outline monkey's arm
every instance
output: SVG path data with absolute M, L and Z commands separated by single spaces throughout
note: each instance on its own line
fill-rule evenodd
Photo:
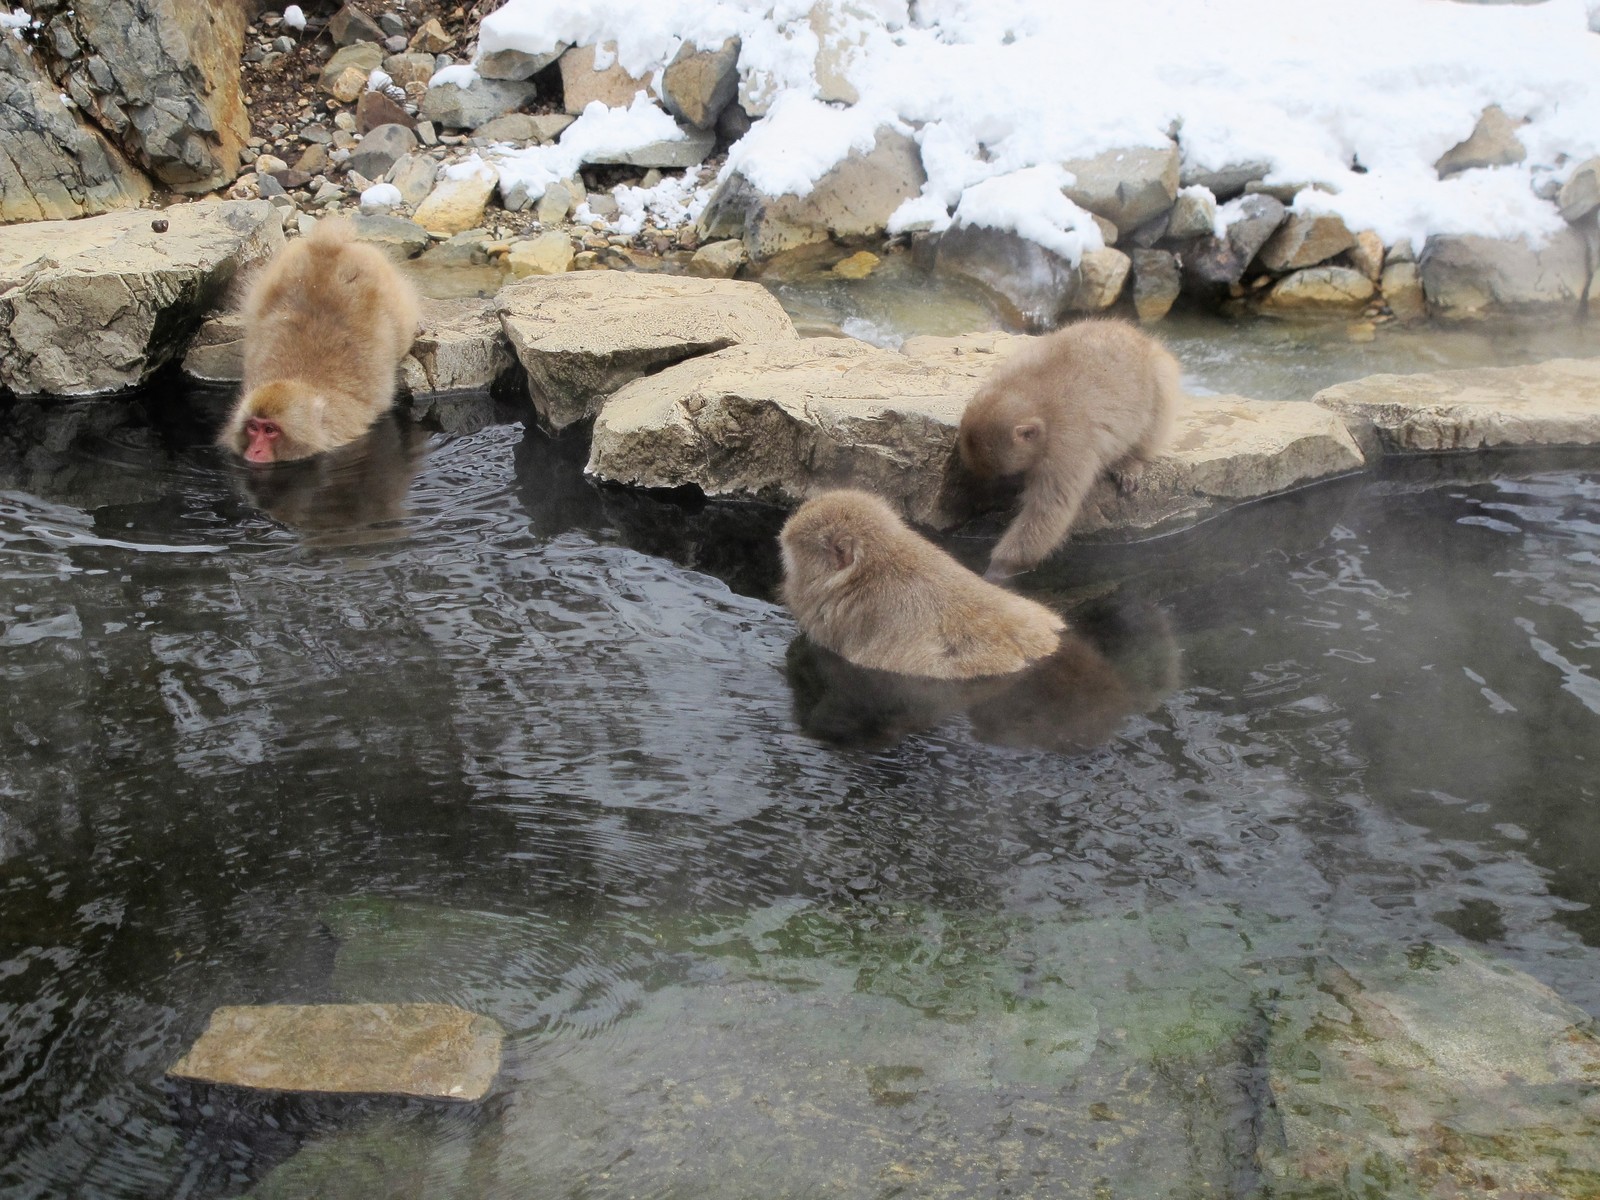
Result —
M 1066 539 L 1095 477 L 1084 469 L 1069 469 L 1043 470 L 1025 484 L 1019 513 L 994 549 L 985 577 L 991 580 L 1002 579 L 1033 568 Z

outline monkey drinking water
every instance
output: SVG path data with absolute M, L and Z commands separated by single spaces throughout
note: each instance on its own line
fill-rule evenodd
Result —
M 1056 651 L 1065 623 L 1050 609 L 980 579 L 952 557 L 908 528 L 888 502 L 864 492 L 838 489 L 809 500 L 788 521 L 779 535 L 784 567 L 783 598 L 804 631 L 819 645 L 862 667 L 936 679 L 968 679 L 1016 672 Z
M 249 289 L 242 309 L 245 323 L 243 391 L 218 440 L 250 463 L 263 464 L 303 458 L 355 441 L 393 404 L 398 364 L 415 337 L 420 305 L 412 288 L 377 248 L 356 242 L 347 222 L 324 218 L 311 234 L 282 248 Z
M 1156 341 L 1132 325 L 1115 321 L 1088 321 L 1049 334 L 1004 364 L 981 386 L 962 416 L 956 445 L 963 465 L 978 481 L 1020 477 L 1023 489 L 1018 514 L 994 550 L 986 578 L 1003 578 L 1034 567 L 1066 539 L 1089 491 L 1107 471 L 1125 493 L 1135 490 L 1143 470 L 1165 445 L 1180 394 L 1178 364 Z

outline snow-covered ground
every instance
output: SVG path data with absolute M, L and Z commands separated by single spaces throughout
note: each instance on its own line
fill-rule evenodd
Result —
M 1166 146 L 1176 134 L 1186 167 L 1209 170 L 1244 162 L 1266 163 L 1268 183 L 1318 185 L 1299 193 L 1296 208 L 1337 211 L 1353 229 L 1375 229 L 1387 244 L 1444 232 L 1542 240 L 1562 225 L 1555 207 L 1537 194 L 1600 151 L 1600 35 L 1591 31 L 1587 0 L 1552 0 L 1530 5 L 1486 5 L 1437 0 L 1120 0 L 833 0 L 827 22 L 812 21 L 813 0 L 511 0 L 482 23 L 480 54 L 508 48 L 542 54 L 564 43 L 597 44 L 632 74 L 654 80 L 686 40 L 708 49 L 738 35 L 743 96 L 761 115 L 725 165 L 768 194 L 802 193 L 851 150 L 868 148 L 883 125 L 914 133 L 928 177 L 922 195 L 902 205 L 890 228 L 942 229 L 953 220 L 1006 227 L 1068 252 L 1099 242 L 1091 222 L 1060 194 L 1061 163 L 1123 146 Z M 557 145 L 489 156 L 505 181 L 520 178 L 537 197 L 546 182 L 569 176 L 591 138 L 609 146 L 656 141 L 665 133 L 659 108 L 637 104 L 632 109 L 586 112 Z M 1517 134 L 1528 151 L 1524 162 L 1438 179 L 1433 163 L 1471 133 L 1481 111 L 1492 103 L 1526 123 Z M 816 69 L 819 49 L 830 50 L 856 102 L 825 102 Z M 661 209 L 679 217 L 697 212 L 705 198 L 672 179 Z M 624 220 L 640 221 L 654 198 L 630 195 Z

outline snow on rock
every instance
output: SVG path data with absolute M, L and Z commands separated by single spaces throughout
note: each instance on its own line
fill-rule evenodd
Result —
M 690 134 L 640 91 L 628 108 L 609 108 L 599 101 L 592 102 L 576 120 L 564 129 L 556 143 L 519 149 L 490 149 L 488 158 L 500 176 L 501 191 L 509 208 L 525 207 L 537 201 L 549 185 L 571 178 L 582 164 L 590 162 L 616 162 L 619 156 L 655 143 L 682 141 Z
M 282 16 L 282 23 L 285 27 L 296 30 L 304 30 L 306 26 L 306 18 L 299 5 L 289 5 L 284 10 Z
M 1227 200 L 1253 182 L 1294 200 L 1294 213 L 1335 213 L 1351 230 L 1371 230 L 1389 245 L 1443 234 L 1545 242 L 1560 229 L 1560 217 L 1532 185 L 1561 186 L 1575 165 L 1600 154 L 1600 40 L 1590 35 L 1586 0 L 1552 0 L 1536 5 L 1450 5 L 1432 0 L 1309 0 L 1286 9 L 1279 0 L 1131 0 L 1119 5 L 1062 5 L 1056 0 L 920 0 L 912 17 L 903 2 L 845 3 L 840 0 L 661 0 L 644 7 L 627 0 L 510 0 L 483 20 L 478 62 L 511 52 L 533 61 L 578 45 L 661 92 L 662 74 L 686 46 L 712 52 L 738 38 L 739 101 L 757 121 L 730 152 L 726 173 L 761 194 L 804 196 L 847 155 L 868 153 L 879 129 L 914 130 L 926 178 L 893 219 L 894 230 L 944 229 L 964 210 L 1006 208 L 1015 231 L 1061 246 L 1081 229 L 1051 202 L 1055 218 L 1040 218 L 1037 207 L 968 194 L 992 180 L 1038 184 L 1027 173 L 1142 150 L 1169 157 L 1176 137 L 1184 184 L 1202 183 Z M 1468 140 L 1493 105 L 1513 123 L 1523 159 L 1440 175 L 1434 164 Z M 1129 221 L 1146 221 L 1162 199 L 1150 187 L 1113 196 Z M 1169 205 L 1177 183 L 1163 160 L 1158 183 Z M 1078 194 L 1078 205 L 1100 211 L 1096 201 Z
M 377 183 L 360 193 L 359 202 L 360 212 L 367 213 L 386 211 L 402 203 L 403 198 L 399 189 L 391 183 Z

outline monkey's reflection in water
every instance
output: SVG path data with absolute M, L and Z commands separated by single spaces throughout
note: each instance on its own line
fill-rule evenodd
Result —
M 1178 685 L 1178 649 L 1165 614 L 1149 605 L 1099 605 L 1073 615 L 1071 628 L 1054 654 L 1013 675 L 952 681 L 915 677 L 859 667 L 799 636 L 789 647 L 785 663 L 800 726 L 810 736 L 845 746 L 882 748 L 964 713 L 976 738 L 992 744 L 1080 754 L 1113 737 L 1129 715 L 1147 710 Z
M 383 540 L 400 535 L 399 528 L 384 525 L 405 515 L 405 504 L 410 486 L 426 455 L 428 434 L 396 411 L 384 415 L 366 434 L 351 443 L 306 459 L 245 469 L 241 486 L 250 501 L 280 523 L 302 530 L 313 543 Z

